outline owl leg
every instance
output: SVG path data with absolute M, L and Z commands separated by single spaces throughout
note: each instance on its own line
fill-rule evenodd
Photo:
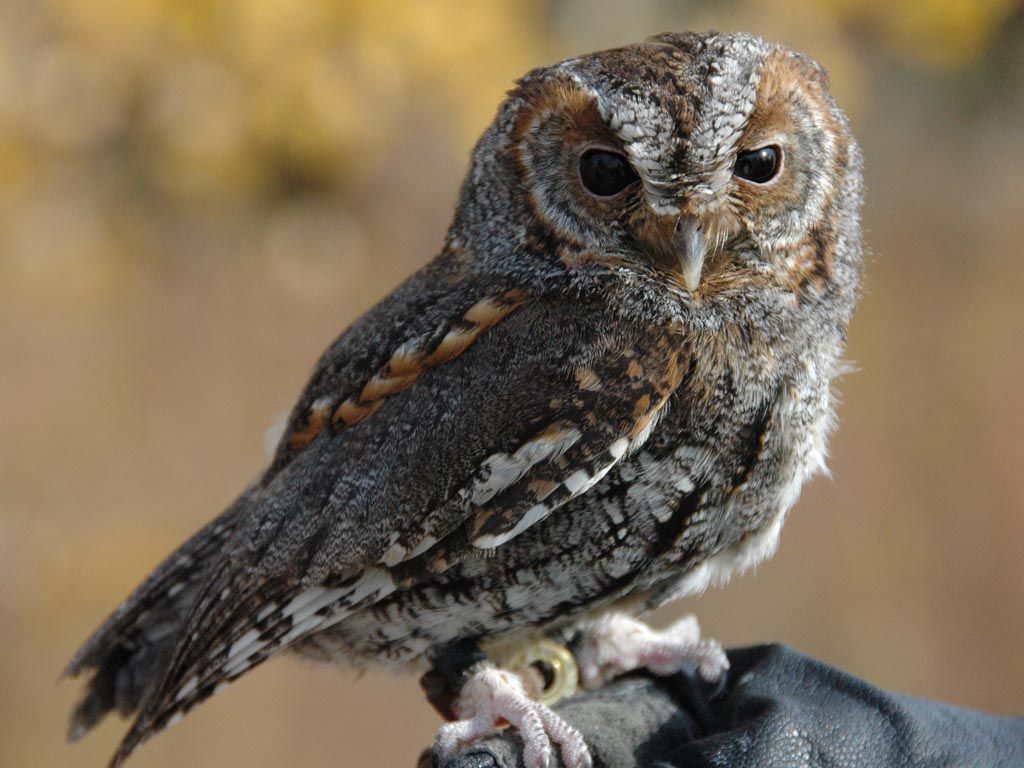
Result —
M 544 704 L 532 699 L 527 695 L 522 680 L 513 673 L 484 663 L 467 681 L 461 692 L 456 706 L 460 717 L 465 718 L 442 726 L 437 733 L 434 750 L 440 764 L 467 746 L 493 733 L 498 723 L 504 721 L 518 730 L 524 745 L 523 757 L 526 768 L 545 768 L 549 762 L 553 743 L 560 747 L 562 761 L 566 768 L 590 768 L 592 761 L 587 747 L 581 735 Z
M 646 669 L 657 675 L 673 674 L 688 664 L 695 664 L 702 678 L 710 682 L 717 681 L 730 665 L 721 645 L 717 641 L 701 638 L 697 618 L 691 614 L 680 619 L 664 630 L 655 630 L 639 620 L 622 613 L 612 613 L 582 625 L 582 638 L 575 653 L 582 683 L 588 689 L 597 688 L 618 676 L 637 669 Z

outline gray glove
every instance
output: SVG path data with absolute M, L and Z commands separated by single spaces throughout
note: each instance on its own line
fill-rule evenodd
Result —
M 772 645 L 730 651 L 731 668 L 722 684 L 711 688 L 685 673 L 662 679 L 639 674 L 623 677 L 599 690 L 578 695 L 556 707 L 560 715 L 581 732 L 590 747 L 596 768 L 855 768 L 1024 767 L 1024 719 L 989 715 L 930 701 L 884 692 L 854 677 L 782 646 Z M 439 768 L 521 768 L 521 742 L 511 729 L 468 749 Z M 552 768 L 560 765 L 557 748 L 553 751 Z

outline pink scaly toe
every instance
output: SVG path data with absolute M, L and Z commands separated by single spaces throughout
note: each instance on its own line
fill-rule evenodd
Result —
M 502 720 L 518 730 L 524 745 L 523 757 L 526 768 L 548 768 L 553 744 L 559 745 L 563 764 L 568 768 L 591 768 L 592 762 L 588 749 L 581 735 L 545 705 L 528 697 L 519 677 L 511 672 L 485 665 L 472 676 L 462 689 L 457 705 L 457 712 L 463 719 L 443 725 L 438 731 L 435 742 L 435 753 L 442 764 L 448 759 L 473 743 L 491 735 Z
M 693 615 L 687 615 L 664 630 L 656 630 L 627 614 L 613 613 L 586 624 L 583 628 L 583 641 L 576 655 L 582 684 L 589 689 L 597 688 L 618 676 L 637 669 L 646 669 L 657 675 L 669 675 L 679 671 L 686 664 L 696 664 L 701 677 L 710 682 L 717 681 L 730 665 L 720 644 L 715 640 L 701 639 L 698 622 Z

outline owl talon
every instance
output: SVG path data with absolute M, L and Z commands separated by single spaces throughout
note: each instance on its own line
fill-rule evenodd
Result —
M 476 672 L 464 686 L 456 706 L 461 719 L 441 726 L 436 737 L 434 751 L 440 765 L 471 744 L 493 733 L 501 720 L 518 730 L 524 746 L 523 757 L 526 768 L 546 768 L 549 764 L 553 743 L 560 747 L 562 761 L 566 768 L 590 768 L 592 761 L 587 746 L 578 731 L 569 725 L 547 706 L 528 697 L 519 677 L 512 673 L 487 665 Z
M 664 630 L 655 630 L 644 623 L 624 614 L 610 614 L 584 626 L 582 644 L 576 655 L 579 666 L 581 682 L 588 689 L 598 688 L 618 676 L 637 669 L 646 669 L 657 675 L 672 675 L 688 664 L 695 664 L 701 677 L 709 682 L 716 682 L 729 667 L 728 659 L 719 643 L 709 639 L 701 640 L 699 625 L 694 615 L 687 615 Z

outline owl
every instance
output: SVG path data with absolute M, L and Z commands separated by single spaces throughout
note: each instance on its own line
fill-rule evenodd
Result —
M 727 579 L 772 554 L 784 519 L 806 479 L 822 468 L 833 415 L 831 392 L 860 283 L 862 174 L 859 150 L 820 66 L 805 56 L 745 34 L 665 34 L 636 45 L 586 55 L 532 71 L 519 80 L 476 146 L 440 255 L 354 323 L 324 353 L 291 415 L 270 464 L 230 507 L 168 557 L 80 648 L 66 673 L 90 675 L 84 697 L 71 716 L 70 738 L 79 738 L 111 710 L 137 717 L 110 765 L 119 765 L 136 746 L 266 659 L 284 651 L 345 665 L 440 670 L 459 683 L 435 747 L 441 757 L 487 734 L 503 719 L 521 730 L 530 768 L 545 765 L 555 748 L 570 767 L 591 764 L 586 745 L 544 702 L 548 674 L 537 684 L 529 669 L 594 686 L 633 667 L 668 673 L 693 663 L 708 680 L 723 674 L 728 664 L 718 644 L 702 639 L 692 617 L 659 632 L 638 621 L 644 612 Z

